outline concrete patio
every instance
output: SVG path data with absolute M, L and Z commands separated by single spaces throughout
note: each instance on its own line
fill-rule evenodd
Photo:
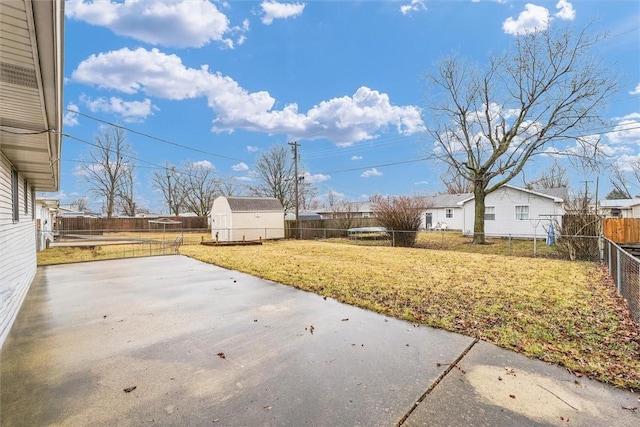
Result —
M 356 426 L 427 425 L 640 425 L 639 395 L 573 376 L 567 371 L 464 336 L 416 325 L 345 305 L 324 297 L 175 255 L 170 256 L 93 262 L 40 268 L 10 334 L 2 348 L 0 418 L 2 425 L 20 426 L 62 425 L 67 426 L 214 425 L 237 426 L 276 425 Z

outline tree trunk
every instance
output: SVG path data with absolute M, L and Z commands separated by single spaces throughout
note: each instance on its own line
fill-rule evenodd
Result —
M 477 184 L 474 189 L 475 207 L 474 230 L 473 244 L 485 244 L 485 199 L 486 195 L 483 187 Z

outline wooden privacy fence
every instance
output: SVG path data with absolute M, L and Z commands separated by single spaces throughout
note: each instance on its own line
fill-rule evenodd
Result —
M 141 218 L 101 218 L 79 217 L 59 217 L 56 219 L 57 231 L 61 232 L 69 231 L 78 234 L 101 234 L 105 231 L 115 232 L 122 231 L 157 231 L 165 229 L 167 230 L 186 229 L 208 229 L 208 217 L 170 217 L 171 220 L 179 221 L 181 224 L 158 224 L 148 222 L 159 219 L 157 217 Z
M 636 243 L 640 242 L 640 218 L 607 218 L 602 220 L 603 232 L 604 236 L 614 242 L 619 243 Z

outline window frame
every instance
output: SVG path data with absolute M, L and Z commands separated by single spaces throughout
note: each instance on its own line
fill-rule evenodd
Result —
M 529 205 L 515 205 L 514 209 L 515 213 L 515 220 L 518 221 L 528 221 L 530 212 Z M 526 217 L 522 217 L 525 212 L 524 208 L 526 208 Z M 519 208 L 520 208 L 524 209 L 522 210 L 524 211 L 519 213 Z
M 19 200 L 20 202 L 19 193 L 19 177 L 18 173 L 16 169 L 12 168 L 11 171 L 11 179 L 12 213 L 12 218 L 13 222 L 18 222 L 20 217 L 20 213 Z
M 445 208 L 445 218 L 448 219 L 453 219 L 454 217 L 454 212 L 453 208 Z
M 485 206 L 485 210 L 484 219 L 486 221 L 495 221 L 495 206 Z M 488 212 L 488 210 L 491 210 L 491 212 Z

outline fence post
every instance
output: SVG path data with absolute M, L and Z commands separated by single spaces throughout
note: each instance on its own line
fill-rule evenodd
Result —
M 391 232 L 392 230 L 392 247 L 395 247 L 395 232 L 392 228 Z
M 621 264 L 621 251 L 616 247 L 617 256 L 616 259 L 616 273 L 617 281 L 616 279 L 617 291 L 618 295 L 620 295 L 622 287 L 622 278 L 621 269 L 622 271 Z

